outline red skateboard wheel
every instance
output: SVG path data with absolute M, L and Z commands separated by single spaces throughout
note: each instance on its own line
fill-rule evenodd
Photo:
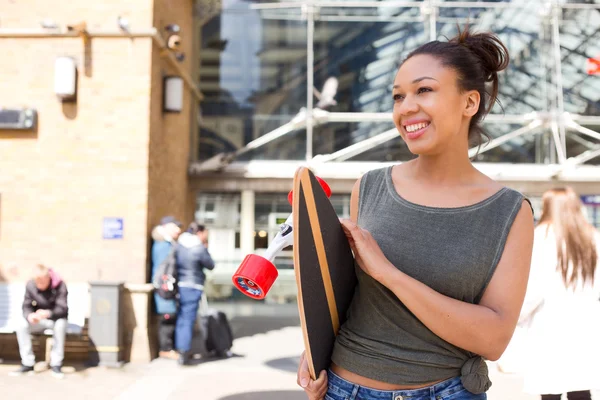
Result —
M 255 254 L 248 254 L 245 258 L 232 278 L 233 284 L 244 294 L 254 299 L 264 299 L 278 275 L 278 271 L 274 264 L 265 258 Z
M 323 189 L 325 193 L 328 198 L 331 196 L 331 190 L 329 186 L 324 180 L 320 178 L 315 176 L 315 177 L 318 181 Z M 289 192 L 288 197 L 288 201 L 290 205 L 293 205 L 293 190 Z

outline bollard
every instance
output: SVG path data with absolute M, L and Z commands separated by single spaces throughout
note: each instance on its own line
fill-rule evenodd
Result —
M 98 361 L 100 366 L 115 367 L 120 367 L 123 363 L 123 334 L 122 330 L 123 322 L 123 296 L 124 284 L 121 282 L 90 282 L 91 294 L 91 306 L 88 335 L 98 354 Z

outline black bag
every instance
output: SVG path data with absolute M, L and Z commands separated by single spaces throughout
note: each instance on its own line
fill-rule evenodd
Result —
M 178 293 L 177 286 L 177 275 L 176 258 L 177 244 L 173 242 L 169 253 L 165 260 L 160 264 L 154 274 L 152 282 L 156 292 L 161 297 L 168 300 L 176 298 Z
M 222 312 L 208 307 L 206 296 L 203 294 L 201 301 L 200 316 L 200 325 L 202 344 L 201 342 L 202 353 L 207 355 L 214 353 L 219 356 L 227 356 L 229 351 L 233 345 L 233 336 L 231 328 L 226 315 Z
M 203 332 L 205 340 L 205 347 L 208 352 L 215 352 L 220 356 L 224 356 L 232 348 L 233 342 L 233 335 L 228 321 L 226 316 L 223 312 L 209 309 L 206 314 L 201 316 L 201 328 Z

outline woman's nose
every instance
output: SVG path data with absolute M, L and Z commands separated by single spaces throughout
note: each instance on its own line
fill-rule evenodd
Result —
M 409 95 L 408 94 L 398 106 L 398 111 L 400 115 L 409 115 L 414 113 L 418 111 L 418 105 L 413 96 Z

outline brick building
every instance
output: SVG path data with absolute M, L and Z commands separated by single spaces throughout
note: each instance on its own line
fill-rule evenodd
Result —
M 167 213 L 190 222 L 187 172 L 193 91 L 183 90 L 183 108 L 179 113 L 163 112 L 164 76 L 189 74 L 193 60 L 193 1 L 157 0 L 107 1 L 60 0 L 52 3 L 42 0 L 15 1 L 0 0 L 0 108 L 16 110 L 31 109 L 37 111 L 36 128 L 22 130 L 7 128 L 0 130 L 0 281 L 20 281 L 29 279 L 30 265 L 41 262 L 57 269 L 68 282 L 86 282 L 98 280 L 126 282 L 134 297 L 138 341 L 147 342 L 147 298 L 149 231 Z M 77 70 L 76 102 L 62 102 L 55 92 L 56 61 L 60 56 L 74 59 Z M 176 61 L 176 52 L 165 47 L 170 34 L 164 28 L 170 24 L 179 24 L 181 40 L 179 51 L 187 56 L 182 62 Z M 103 231 L 109 222 L 104 218 L 119 218 L 122 222 L 122 238 L 104 239 Z

